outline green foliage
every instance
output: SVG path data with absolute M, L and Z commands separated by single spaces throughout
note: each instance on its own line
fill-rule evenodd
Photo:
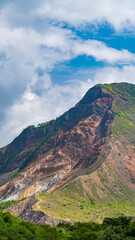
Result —
M 3 202 L 0 203 L 0 211 L 1 211 L 8 208 L 9 207 L 19 202 L 24 200 L 26 198 L 24 198 L 20 200 L 15 200 Z
M 130 240 L 134 239 L 135 233 L 135 222 L 132 222 L 131 219 L 123 216 L 113 219 L 108 219 L 108 223 L 103 222 L 102 224 L 97 223 L 93 222 L 87 222 L 83 223 L 77 222 L 73 225 L 69 223 L 61 223 L 55 227 L 51 227 L 48 225 L 37 225 L 33 223 L 26 222 L 18 218 L 13 216 L 9 212 L 4 213 L 0 212 L 0 240 L 19 240 L 17 239 L 24 240 L 80 240 L 106 240 L 110 240 L 114 239 L 115 240 L 119 239 L 122 240 L 127 239 L 125 240 Z
M 101 84 L 102 87 L 108 90 L 113 93 L 115 93 L 112 88 L 112 85 L 110 84 Z
M 112 106 L 112 110 L 114 114 L 114 120 L 112 124 L 112 135 L 114 139 L 114 140 L 120 138 L 120 136 L 124 136 L 128 143 L 129 141 L 130 145 L 132 143 L 134 143 L 135 125 L 135 85 L 131 84 L 123 83 L 115 84 L 112 84 L 113 91 L 115 92 L 114 99 Z
M 128 240 L 134 239 L 133 236 L 135 236 L 134 234 L 134 230 L 135 222 L 131 222 L 131 219 L 123 216 L 118 217 L 120 218 L 111 219 L 110 217 L 109 222 L 110 223 L 104 223 L 100 224 L 92 222 L 82 223 L 76 223 L 73 225 L 68 224 L 70 223 L 65 224 L 61 223 L 56 227 L 59 228 L 63 228 L 70 236 L 70 238 L 68 239 L 79 240 L 95 240 L 93 239 L 102 240 L 115 240 L 120 239 L 118 240 L 130 239 Z
M 55 121 L 56 120 L 53 120 L 43 123 L 38 124 L 37 127 L 44 127 L 44 126 L 53 124 Z
M 49 240 L 54 240 L 58 239 L 62 240 L 62 238 L 58 238 L 59 236 L 57 228 L 51 228 L 50 226 L 46 225 L 35 225 L 34 223 L 26 222 L 25 222 L 18 218 L 14 217 L 9 213 L 4 213 L 0 212 L 0 240 L 4 239 L 13 240 L 19 240 L 17 239 L 24 240 L 32 240 L 30 239 L 36 240 L 40 240 L 44 239 Z
M 27 127 L 27 129 L 31 129 L 36 128 L 35 125 L 31 125 Z

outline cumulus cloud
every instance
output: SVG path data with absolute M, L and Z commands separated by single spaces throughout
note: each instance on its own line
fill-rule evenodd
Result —
M 48 17 L 51 21 L 54 20 L 58 22 L 64 22 L 76 27 L 83 26 L 86 24 L 94 23 L 95 24 L 107 21 L 118 31 L 120 31 L 126 28 L 132 30 L 135 26 L 135 2 L 132 0 L 123 0 L 119 1 L 115 0 L 96 0 L 94 3 L 93 0 L 69 0 L 65 1 L 61 0 L 35 0 L 31 1 L 23 0 L 17 1 L 19 0 L 10 1 L 12 0 L 0 0 L 0 6 L 4 10 L 0 13 L 5 16 L 5 7 L 8 12 L 8 20 L 13 24 L 19 25 L 21 21 L 22 22 L 29 25 L 33 23 L 34 16 L 37 17 L 47 19 Z M 12 11 L 8 11 L 7 9 L 10 9 L 12 6 Z M 5 23 L 7 19 L 6 16 Z
M 126 63 L 135 62 L 135 55 L 124 49 L 120 51 L 110 47 L 108 47 L 102 42 L 94 40 L 88 40 L 86 41 L 81 42 L 83 43 L 76 42 L 74 46 L 74 50 L 77 55 L 84 54 L 88 56 L 92 56 L 98 61 L 103 61 L 114 64 L 119 63 Z
M 83 96 L 90 86 L 92 86 L 92 82 L 89 80 L 85 82 L 81 81 L 75 81 L 63 86 L 55 85 L 47 89 L 39 96 L 32 91 L 32 86 L 29 86 L 28 88 L 20 98 L 20 99 L 15 102 L 12 106 L 7 109 L 6 114 L 5 120 L 0 127 L 1 131 L 0 140 L 0 146 L 4 146 L 16 137 L 23 129 L 29 125 L 36 125 L 39 123 L 45 122 L 55 118 L 62 114 L 72 106 L 74 106 Z
M 134 27 L 135 13 L 134 15 L 135 3 L 131 1 L 124 0 L 119 2 L 115 0 L 97 0 L 94 4 L 92 0 L 75 0 L 73 1 L 69 0 L 65 1 L 59 0 L 36 0 L 30 1 L 22 0 L 18 1 L 2 0 L 0 2 L 0 94 L 1 98 L 0 105 L 0 128 L 1 132 L 0 141 L 0 147 L 6 144 L 10 141 L 25 127 L 32 124 L 37 124 L 41 122 L 47 121 L 58 116 L 76 103 L 82 97 L 86 90 L 96 83 L 119 81 L 116 76 L 121 80 L 133 81 L 134 66 L 126 66 L 121 68 L 113 67 L 117 64 L 130 64 L 135 63 L 135 54 L 132 53 L 125 49 L 119 50 L 109 47 L 103 42 L 95 40 L 85 40 L 78 36 L 70 29 L 63 27 L 64 22 L 78 28 L 82 28 L 86 25 L 92 23 L 96 24 L 102 21 L 107 21 L 111 23 L 117 31 L 127 27 Z M 93 78 L 86 81 L 75 81 L 68 83 L 63 83 L 63 85 L 53 85 L 50 74 L 54 67 L 61 63 L 66 62 L 81 55 L 92 56 L 97 61 L 101 61 L 114 66 L 112 67 L 97 70 Z
M 1 97 L 0 108 L 0 116 L 5 110 L 5 108 L 12 104 L 27 88 L 29 84 L 33 84 L 33 88 L 33 89 L 42 88 L 46 88 L 49 83 L 50 87 L 50 81 L 47 76 L 49 71 L 51 71 L 55 64 L 71 59 L 71 55 L 69 51 L 63 50 L 65 46 L 58 47 L 56 41 L 56 46 L 50 46 L 49 37 L 55 38 L 55 31 L 56 33 L 56 38 L 62 46 L 62 42 L 69 42 L 68 38 L 72 37 L 72 32 L 70 35 L 68 30 L 63 30 L 61 34 L 61 29 L 57 28 L 57 30 L 51 28 L 45 34 L 41 34 L 32 29 L 23 28 L 19 28 L 1 27 L 0 42 L 0 93 Z M 38 73 L 40 68 L 42 72 L 42 76 Z M 34 86 L 35 82 L 35 88 Z
M 107 67 L 96 71 L 96 73 L 94 77 L 94 82 L 96 83 L 100 83 L 107 82 L 105 83 L 122 82 L 126 82 L 130 83 L 135 84 L 135 66 L 130 65 L 128 66 L 123 66 L 122 68 L 114 67 Z
M 93 24 L 100 23 L 106 21 L 107 21 L 114 26 L 117 31 L 121 30 L 124 28 L 130 28 L 132 29 L 135 25 L 135 2 L 132 0 L 123 0 L 119 1 L 115 0 L 96 0 L 94 3 L 93 0 L 69 0 L 65 1 L 61 0 L 54 1 L 56 0 L 46 0 L 42 6 L 39 6 L 38 10 L 34 11 L 36 15 L 48 17 L 52 19 L 54 19 L 58 21 L 63 21 L 68 23 L 73 26 L 77 27 L 80 25 L 90 23 L 95 23 Z
M 34 84 L 36 78 L 36 86 L 32 88 L 35 89 L 40 85 L 40 89 L 45 87 L 46 88 L 48 84 L 48 80 L 46 76 L 52 70 L 55 65 L 64 61 L 67 61 L 79 55 L 83 55 L 92 56 L 98 61 L 104 61 L 110 63 L 129 63 L 135 61 L 135 56 L 131 53 L 126 50 L 119 51 L 115 49 L 109 47 L 102 42 L 91 40 L 86 41 L 81 39 L 75 35 L 72 31 L 68 29 L 64 29 L 59 26 L 55 26 L 51 25 L 47 27 L 46 31 L 41 32 L 37 31 L 31 27 L 31 28 L 24 26 L 20 27 L 12 26 L 8 26 L 3 24 L 0 29 L 1 32 L 0 37 L 0 80 L 1 106 L 0 111 L 2 115 L 3 107 L 7 107 L 15 101 L 26 89 L 29 84 Z M 42 70 L 42 76 L 38 75 L 37 72 L 38 68 Z M 5 9 L 5 15 L 7 12 Z M 6 94 L 8 97 L 5 98 Z M 8 11 L 9 14 L 9 8 Z

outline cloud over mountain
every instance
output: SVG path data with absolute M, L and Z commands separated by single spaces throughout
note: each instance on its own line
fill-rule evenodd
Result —
M 133 31 L 134 27 L 134 9 L 135 5 L 133 1 L 122 1 L 119 3 L 116 1 L 101 1 L 97 0 L 96 5 L 91 1 L 86 0 L 82 1 L 64 1 L 60 0 L 54 1 L 34 0 L 32 3 L 24 0 L 18 1 L 2 0 L 0 4 L 0 94 L 1 98 L 0 105 L 0 127 L 1 131 L 0 144 L 2 146 L 10 141 L 27 125 L 49 120 L 58 116 L 63 112 L 76 103 L 89 87 L 93 86 L 96 82 L 106 82 L 123 80 L 133 82 L 133 78 L 129 78 L 134 74 L 135 53 L 127 49 L 113 47 L 103 40 L 101 41 L 95 38 L 87 37 L 87 40 L 78 33 L 79 30 L 82 34 L 92 23 L 97 29 L 99 24 L 104 26 L 105 21 L 112 25 L 117 33 L 122 32 L 127 28 Z M 96 63 L 101 62 L 104 64 L 102 69 L 97 66 L 94 70 L 93 78 L 90 73 L 86 80 L 82 79 L 78 79 L 74 76 L 70 76 L 69 81 L 56 79 L 55 83 L 51 76 L 51 72 L 61 64 L 66 64 L 79 56 L 85 56 L 93 58 Z M 117 78 L 116 72 L 121 78 Z

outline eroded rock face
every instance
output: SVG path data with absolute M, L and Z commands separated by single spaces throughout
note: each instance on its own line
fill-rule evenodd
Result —
M 48 224 L 52 226 L 55 226 L 59 224 L 60 222 L 67 223 L 67 221 L 62 221 L 64 220 L 52 218 L 46 215 L 44 212 L 40 211 L 28 211 L 24 213 L 19 217 L 22 219 L 22 220 L 32 222 L 36 224 Z
M 95 86 L 94 88 L 90 89 L 81 101 L 73 108 L 56 120 L 42 127 L 34 128 L 29 128 L 23 131 L 22 134 L 11 143 L 1 157 L 1 171 L 4 172 L 18 168 L 22 171 L 12 180 L 6 184 L 0 187 L 0 199 L 3 201 L 15 199 L 19 199 L 30 196 L 35 193 L 39 193 L 43 191 L 51 191 L 61 186 L 72 179 L 72 177 L 85 172 L 95 160 L 96 161 L 100 153 L 104 147 L 110 134 L 109 126 L 113 119 L 113 115 L 111 109 L 113 98 L 109 93 L 100 86 Z M 5 165 L 5 171 L 2 170 Z

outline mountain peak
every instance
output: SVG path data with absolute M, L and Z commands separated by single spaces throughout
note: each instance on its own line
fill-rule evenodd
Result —
M 111 167 L 114 164 L 120 167 L 120 161 L 122 161 L 122 169 L 119 173 L 120 178 L 123 178 L 123 174 L 129 174 L 122 182 L 128 181 L 131 189 L 131 186 L 135 180 L 133 172 L 134 168 L 128 163 L 127 158 L 131 159 L 132 165 L 134 161 L 134 146 L 135 142 L 134 138 L 135 128 L 135 85 L 124 83 L 114 83 L 110 84 L 96 85 L 88 91 L 79 103 L 57 119 L 44 124 L 39 125 L 39 127 L 30 127 L 25 130 L 9 145 L 5 149 L 1 151 L 0 160 L 0 182 L 5 185 L 0 187 L 0 197 L 2 201 L 20 199 L 24 197 L 28 197 L 35 193 L 39 193 L 43 191 L 52 191 L 70 182 L 75 178 L 79 176 L 97 171 L 108 161 L 112 160 Z M 123 161 L 119 156 L 123 154 L 123 150 L 129 143 L 132 154 L 127 150 L 127 157 L 123 156 Z M 108 172 L 107 174 L 113 174 Z
M 109 95 L 109 94 L 105 92 L 103 86 L 101 85 L 95 85 L 94 87 L 90 88 L 82 99 L 79 103 L 80 104 L 87 104 L 87 103 L 89 104 L 99 98 L 108 97 Z

